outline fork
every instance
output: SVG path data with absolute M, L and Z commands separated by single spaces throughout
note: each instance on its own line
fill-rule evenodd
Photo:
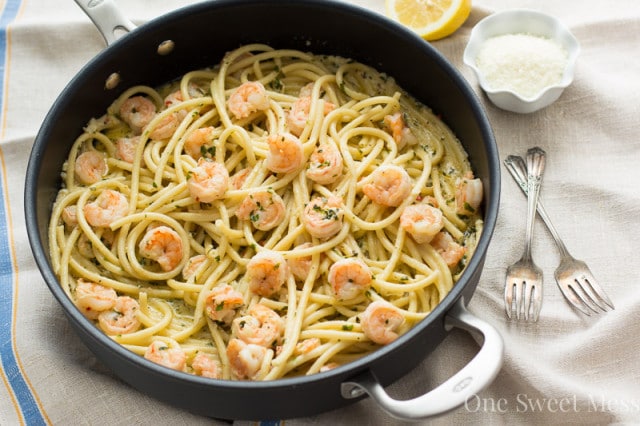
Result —
M 596 280 L 585 262 L 575 259 L 569 252 L 549 218 L 540 199 L 537 206 L 537 211 L 549 230 L 560 252 L 561 261 L 554 275 L 557 283 L 561 291 L 570 304 L 583 313 L 589 315 L 593 312 L 597 313 L 611 309 L 615 309 L 613 304 Z M 525 195 L 528 190 L 527 185 L 526 164 L 520 156 L 510 155 L 503 162 Z
M 520 260 L 507 268 L 504 299 L 507 316 L 512 319 L 513 311 L 519 321 L 521 314 L 527 322 L 530 318 L 530 312 L 532 321 L 537 321 L 542 303 L 542 287 L 543 275 L 542 271 L 534 262 L 531 255 L 531 248 L 536 210 L 538 203 L 538 197 L 545 165 L 545 151 L 538 147 L 532 147 L 527 152 L 527 193 L 528 205 L 524 252 Z

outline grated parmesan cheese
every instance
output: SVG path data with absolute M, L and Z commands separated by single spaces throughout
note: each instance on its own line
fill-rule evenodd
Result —
M 527 34 L 506 34 L 487 39 L 481 46 L 476 61 L 477 67 L 483 74 L 490 88 L 494 90 L 511 90 L 526 98 L 531 98 L 537 95 L 546 87 L 557 84 L 561 81 L 568 58 L 567 51 L 559 44 L 553 40 L 538 36 Z

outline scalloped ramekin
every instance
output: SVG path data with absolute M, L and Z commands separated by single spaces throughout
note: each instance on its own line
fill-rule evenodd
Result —
M 514 9 L 495 13 L 481 20 L 473 29 L 463 55 L 463 60 L 474 72 L 482 89 L 493 103 L 500 108 L 517 113 L 530 113 L 546 107 L 556 101 L 562 93 L 573 81 L 576 63 L 580 50 L 580 46 L 577 40 L 564 24 L 554 17 L 537 11 L 525 9 Z M 568 56 L 566 64 L 561 80 L 556 84 L 546 87 L 532 97 L 525 97 L 511 90 L 497 90 L 491 88 L 482 72 L 476 64 L 476 59 L 484 42 L 490 38 L 507 34 L 525 34 L 551 39 L 566 49 Z

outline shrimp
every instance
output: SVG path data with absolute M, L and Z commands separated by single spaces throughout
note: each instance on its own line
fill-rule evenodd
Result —
M 184 371 L 186 364 L 186 353 L 180 347 L 170 347 L 164 342 L 160 340 L 154 340 L 148 347 L 144 354 L 144 358 L 162 366 L 180 371 Z
M 465 247 L 458 244 L 448 232 L 439 232 L 430 243 L 438 252 L 450 268 L 458 264 L 463 257 L 466 251 Z
M 258 81 L 252 81 L 244 83 L 238 87 L 236 89 L 230 96 L 227 103 L 230 112 L 238 119 L 245 118 L 257 111 L 263 111 L 269 108 L 270 102 L 265 87 Z
M 362 188 L 364 194 L 370 198 L 374 203 L 385 206 L 396 207 L 400 205 L 410 194 L 412 189 L 412 182 L 410 176 L 402 167 L 394 165 L 382 165 L 374 171 L 365 179 L 365 183 Z
M 165 225 L 160 225 L 147 231 L 139 244 L 139 248 L 140 254 L 144 257 L 155 261 L 159 264 L 163 271 L 171 271 L 179 264 L 183 256 L 184 252 L 183 242 L 179 234 L 171 228 Z
M 77 217 L 77 205 L 69 205 L 63 209 L 62 214 L 61 212 L 61 217 L 63 221 L 67 226 L 72 228 L 78 224 Z
M 185 140 L 184 147 L 185 152 L 195 159 L 198 159 L 207 154 L 210 158 L 214 152 L 215 154 L 215 148 L 213 145 L 214 128 L 210 126 L 209 127 L 199 128 L 193 131 Z
M 141 134 L 142 130 L 149 124 L 156 114 L 156 106 L 151 100 L 143 96 L 133 96 L 123 102 L 119 110 L 121 119 L 130 126 L 135 135 Z
M 238 338 L 234 338 L 229 341 L 226 352 L 230 365 L 231 370 L 234 376 L 239 379 L 254 379 L 260 370 L 268 349 L 262 346 L 253 344 L 248 344 Z
M 444 223 L 443 215 L 441 210 L 428 204 L 415 204 L 406 207 L 403 211 L 400 218 L 400 224 L 402 228 L 412 235 L 413 238 L 418 244 L 430 242 L 443 227 Z
M 284 202 L 278 194 L 272 191 L 255 191 L 244 199 L 234 214 L 241 220 L 250 220 L 254 227 L 259 230 L 266 231 L 270 230 L 278 226 L 285 219 L 286 213 L 286 207 Z
M 297 137 L 289 133 L 271 134 L 267 139 L 267 143 L 269 147 L 269 151 L 266 158 L 266 167 L 271 171 L 275 173 L 289 173 L 300 169 L 304 162 L 305 157 L 302 143 Z
M 406 126 L 403 114 L 399 112 L 391 115 L 384 116 L 384 123 L 391 131 L 392 136 L 397 145 L 399 150 L 408 145 L 415 145 L 418 141 L 410 128 Z
M 150 138 L 158 140 L 169 139 L 174 134 L 177 129 L 179 125 L 181 120 L 179 115 L 176 111 L 171 113 L 167 114 L 163 117 L 160 120 L 152 130 L 149 135 Z
M 128 138 L 120 138 L 116 141 L 115 146 L 115 157 L 120 160 L 132 164 L 134 161 L 138 143 L 139 143 L 139 136 Z
M 229 186 L 229 174 L 224 164 L 205 158 L 200 158 L 196 167 L 191 170 L 187 183 L 188 188 L 191 196 L 196 202 L 209 203 L 224 197 Z
M 366 337 L 375 343 L 382 345 L 386 345 L 396 340 L 399 336 L 396 332 L 405 321 L 403 315 L 395 306 L 388 302 L 384 301 L 375 301 L 370 303 L 360 317 L 362 329 Z
M 305 95 L 299 97 L 293 104 L 286 118 L 289 131 L 296 136 L 300 136 L 304 129 L 308 121 L 311 107 L 312 99 L 310 95 Z M 326 115 L 334 109 L 335 109 L 335 105 L 325 101 L 324 103 L 323 114 Z M 304 93 L 304 87 L 300 94 Z
M 235 315 L 237 310 L 244 304 L 243 295 L 228 284 L 221 284 L 211 290 L 205 300 L 205 311 L 209 318 L 210 318 L 214 321 L 229 325 Z
M 307 354 L 321 345 L 321 340 L 318 338 L 310 338 L 303 340 L 296 344 L 295 348 L 294 353 L 300 355 Z
M 246 274 L 249 280 L 249 287 L 252 293 L 262 296 L 268 297 L 274 294 L 280 290 L 289 277 L 290 271 L 286 261 L 280 253 L 273 251 L 266 250 L 258 253 L 251 258 L 246 267 Z
M 339 178 L 342 173 L 343 165 L 343 161 L 342 156 L 338 148 L 332 143 L 321 143 L 310 156 L 306 176 L 310 179 L 321 184 L 329 184 L 334 182 Z
M 101 329 L 108 335 L 118 335 L 131 333 L 136 331 L 140 328 L 141 324 L 136 315 L 139 305 L 136 300 L 128 296 L 118 296 L 114 306 L 109 310 L 101 312 L 98 317 L 98 323 Z
M 319 372 L 326 372 L 336 368 L 340 366 L 340 364 L 335 362 L 331 362 L 329 363 L 324 365 L 320 368 Z
M 232 325 L 232 331 L 236 337 L 249 344 L 255 344 L 265 347 L 269 347 L 281 337 L 284 330 L 284 320 L 278 313 L 264 305 L 258 303 L 252 306 L 247 315 L 234 319 Z
M 93 245 L 85 233 L 81 234 L 76 243 L 76 248 L 80 254 L 82 256 L 86 258 L 91 259 L 95 258 L 95 254 L 93 250 Z
M 81 278 L 78 279 L 75 291 L 75 304 L 87 318 L 94 320 L 97 319 L 100 313 L 111 309 L 116 305 L 117 294 L 115 290 Z
M 479 206 L 483 198 L 483 186 L 482 182 L 479 178 L 473 179 L 473 174 L 459 179 L 457 181 L 455 196 L 456 202 L 456 210 L 459 215 L 467 215 L 476 213 Z
M 311 269 L 312 263 L 312 256 L 305 256 L 303 257 L 296 257 L 287 259 L 287 263 L 294 277 L 302 281 L 306 280 L 308 276 Z M 300 250 L 313 247 L 311 243 L 307 242 L 300 245 L 294 248 L 293 251 Z
M 164 98 L 164 104 L 166 108 L 169 108 L 181 103 L 185 100 L 184 99 L 181 89 L 178 89 L 168 95 Z
M 335 295 L 340 300 L 350 300 L 364 293 L 370 287 L 372 280 L 372 272 L 365 262 L 356 258 L 345 258 L 333 263 L 329 269 L 328 280 Z
M 221 368 L 219 362 L 215 360 L 204 352 L 198 352 L 191 362 L 191 366 L 195 374 L 204 377 L 218 379 L 222 377 Z
M 231 175 L 230 183 L 231 187 L 237 190 L 242 188 L 252 170 L 252 169 L 248 167 L 239 171 L 232 176 Z
M 91 185 L 101 180 L 108 172 L 108 166 L 104 155 L 96 151 L 85 151 L 79 155 L 76 159 L 74 168 L 76 177 L 79 182 L 86 185 Z
M 196 273 L 201 266 L 207 259 L 206 255 L 201 254 L 190 257 L 185 264 L 182 270 L 182 275 L 185 280 L 195 279 Z
M 125 195 L 115 190 L 107 189 L 100 193 L 94 201 L 86 204 L 83 208 L 83 212 L 86 219 L 89 224 L 94 227 L 107 227 L 113 222 L 126 216 L 129 211 L 129 203 Z
M 307 204 L 303 212 L 302 221 L 308 233 L 317 238 L 324 239 L 330 238 L 339 232 L 343 226 L 343 202 L 341 197 L 336 196 L 332 196 L 328 198 L 322 197 L 316 197 Z

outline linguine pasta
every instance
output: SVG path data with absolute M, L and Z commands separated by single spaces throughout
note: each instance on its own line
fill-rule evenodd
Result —
M 264 380 L 317 373 L 349 362 L 393 341 L 426 316 L 447 295 L 472 254 L 483 225 L 478 206 L 482 198 L 481 182 L 474 178 L 464 149 L 449 128 L 428 108 L 414 100 L 389 77 L 365 65 L 340 57 L 315 55 L 293 50 L 276 50 L 264 45 L 247 45 L 228 53 L 216 67 L 188 72 L 181 79 L 160 88 L 133 86 L 116 99 L 104 116 L 92 119 L 72 146 L 62 173 L 63 185 L 54 205 L 49 232 L 51 260 L 61 285 L 82 312 L 115 341 L 157 363 L 189 373 L 221 379 Z

